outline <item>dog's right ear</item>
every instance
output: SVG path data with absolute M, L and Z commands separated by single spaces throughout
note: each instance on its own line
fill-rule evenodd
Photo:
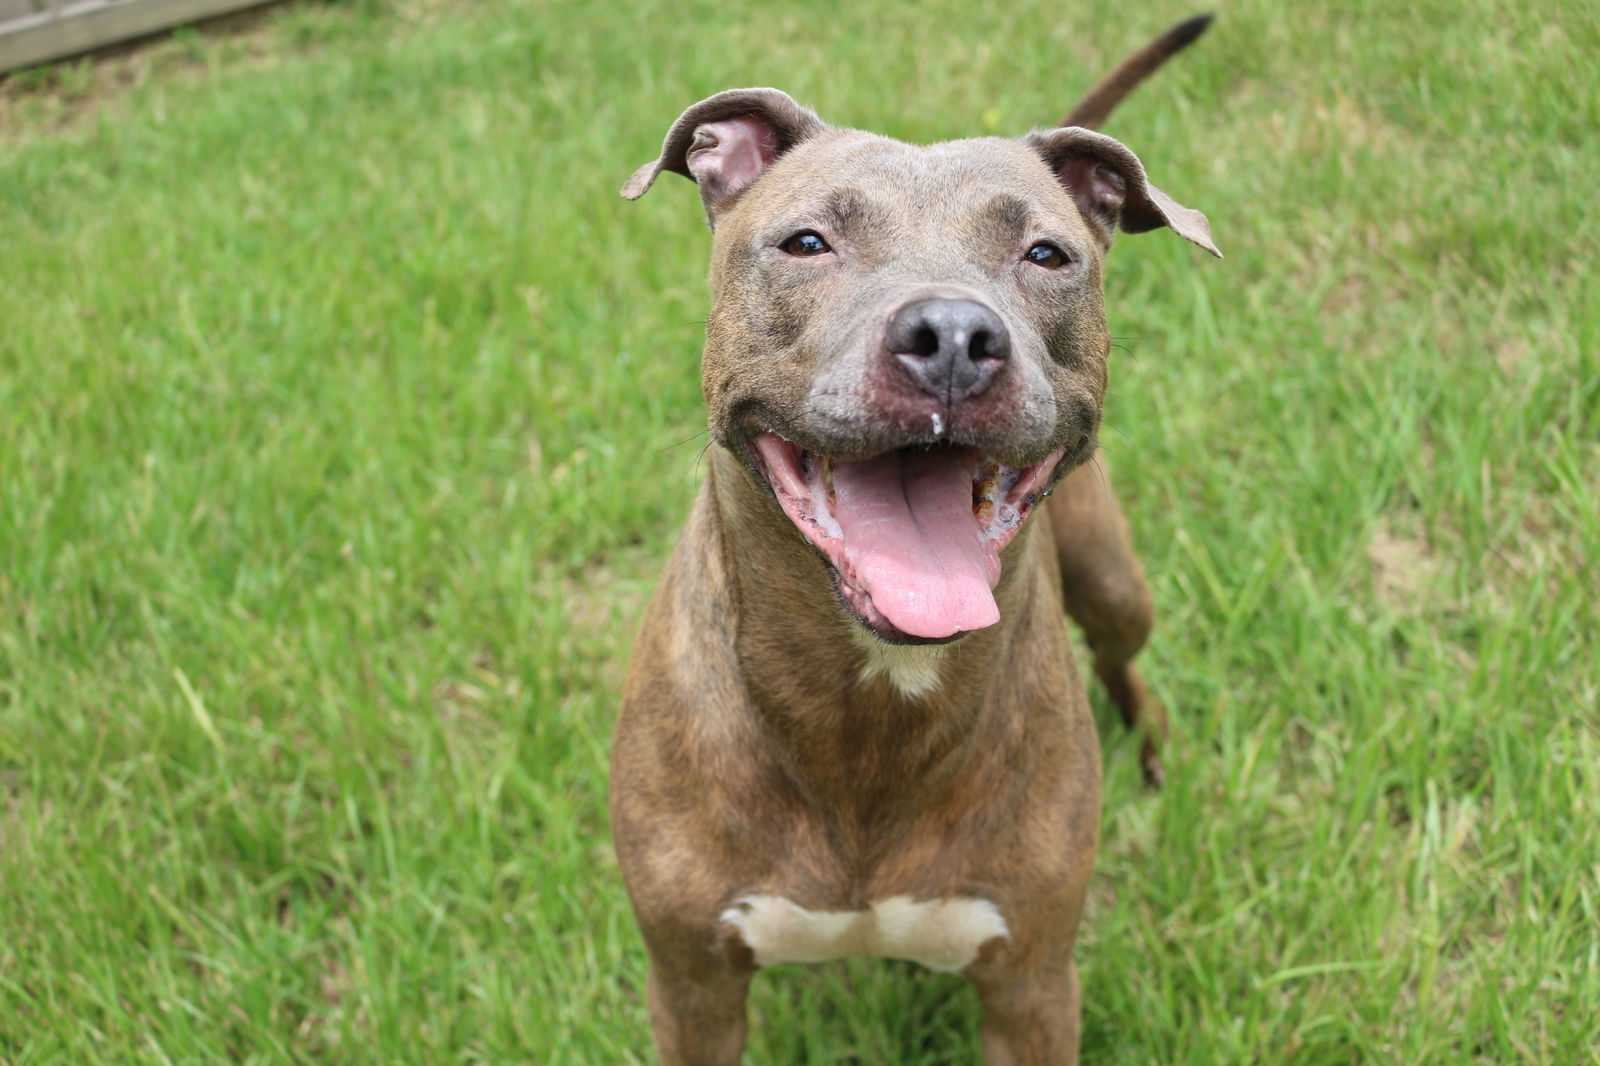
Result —
M 697 183 L 710 225 L 715 225 L 715 216 L 782 154 L 827 127 L 811 110 L 802 107 L 784 92 L 769 87 L 727 90 L 693 105 L 680 116 L 667 133 L 659 159 L 640 167 L 622 188 L 621 195 L 633 201 L 644 194 L 663 170 L 672 170 Z

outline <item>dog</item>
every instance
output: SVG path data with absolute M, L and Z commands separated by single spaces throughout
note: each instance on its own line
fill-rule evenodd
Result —
M 622 193 L 635 200 L 666 170 L 694 180 L 713 234 L 703 382 L 711 436 L 705 479 L 638 634 L 612 747 L 610 813 L 619 863 L 650 958 L 647 998 L 657 1049 L 665 1066 L 737 1064 L 743 1052 L 747 985 L 758 968 L 860 955 L 908 959 L 969 978 L 982 1003 L 981 1044 L 988 1065 L 1076 1063 L 1081 999 L 1072 953 L 1097 841 L 1100 795 L 1099 741 L 1071 651 L 1065 614 L 1084 628 L 1096 671 L 1128 723 L 1142 727 L 1146 772 L 1157 778 L 1165 717 L 1131 663 L 1153 624 L 1150 597 L 1096 449 L 1110 343 L 1103 303 L 1102 258 L 1115 233 L 1168 228 L 1218 257 L 1205 216 L 1160 192 L 1125 145 L 1091 130 L 1136 83 L 1205 29 L 1206 16 L 1171 29 L 1104 78 L 1056 129 L 920 147 L 825 123 L 776 88 L 729 90 L 692 105 L 669 129 L 659 158 L 636 171 Z

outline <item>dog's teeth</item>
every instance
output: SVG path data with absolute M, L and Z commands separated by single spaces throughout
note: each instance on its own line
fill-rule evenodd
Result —
M 985 460 L 973 484 L 973 494 L 975 507 L 981 500 L 994 500 L 999 482 L 999 464 L 992 460 Z
M 933 436 L 936 438 L 942 437 L 944 430 L 942 416 L 937 412 L 931 413 L 931 428 Z

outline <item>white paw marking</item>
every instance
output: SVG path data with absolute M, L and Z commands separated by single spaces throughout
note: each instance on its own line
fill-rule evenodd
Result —
M 957 972 L 975 960 L 982 943 L 1010 934 L 999 909 L 989 900 L 966 898 L 914 902 L 908 895 L 885 898 L 859 911 L 810 911 L 781 896 L 751 895 L 739 899 L 722 916 L 723 921 L 735 927 L 761 967 L 787 963 L 812 963 L 859 955 L 911 960 L 938 972 Z
M 904 697 L 916 698 L 932 694 L 941 684 L 940 669 L 948 649 L 945 645 L 890 645 L 875 639 L 857 627 L 852 628 L 852 637 L 867 657 L 861 672 L 861 679 L 868 681 L 884 676 Z

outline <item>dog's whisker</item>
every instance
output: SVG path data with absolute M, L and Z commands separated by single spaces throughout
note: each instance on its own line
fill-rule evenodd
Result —
M 666 454 L 694 441 L 709 435 L 709 427 L 674 443 L 663 447 L 657 450 L 654 454 L 661 455 Z

